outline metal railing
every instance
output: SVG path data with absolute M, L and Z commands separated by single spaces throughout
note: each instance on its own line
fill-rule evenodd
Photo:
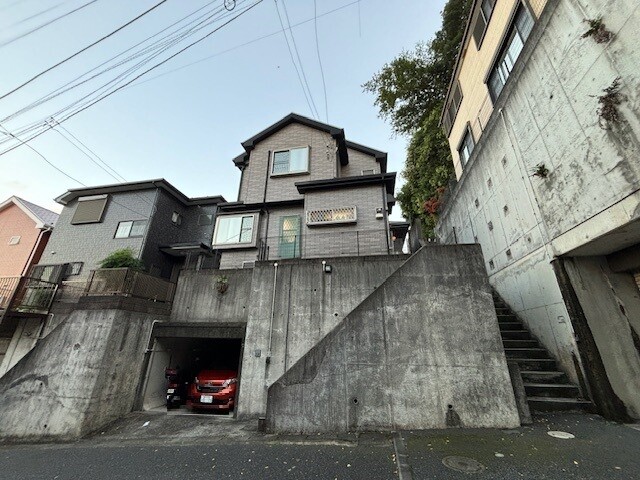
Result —
M 56 297 L 54 301 L 57 302 L 69 304 L 74 304 L 79 302 L 79 300 L 84 294 L 87 284 L 87 280 L 80 280 L 78 281 L 62 281 L 58 289 Z
M 30 277 L 21 277 L 16 288 L 13 298 L 8 306 L 9 311 L 21 313 L 32 313 L 45 315 L 48 314 L 58 288 L 58 284 Z
M 91 271 L 83 296 L 107 296 L 112 295 L 125 296 L 152 300 L 158 302 L 172 302 L 175 289 L 175 284 L 166 280 L 138 271 L 127 268 L 116 268 L 112 269 L 100 269 Z
M 20 281 L 21 277 L 18 276 L 14 277 L 0 277 L 0 310 L 6 310 L 8 307 L 12 297 Z
M 259 253 L 258 260 L 270 260 L 300 258 L 313 258 L 342 256 L 388 255 L 392 249 L 389 232 L 382 230 L 347 230 L 339 231 L 331 230 L 318 231 L 314 231 L 297 235 L 286 233 L 278 236 L 262 238 L 258 243 Z M 317 229 L 322 230 L 322 226 Z

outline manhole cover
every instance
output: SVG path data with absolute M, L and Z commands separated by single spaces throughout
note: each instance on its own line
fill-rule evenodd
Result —
M 479 462 L 471 458 L 459 456 L 447 456 L 441 461 L 446 467 L 460 472 L 467 473 L 478 473 L 484 470 L 485 466 Z
M 567 432 L 559 431 L 548 431 L 547 434 L 553 437 L 561 439 L 572 439 L 576 437 L 572 434 Z

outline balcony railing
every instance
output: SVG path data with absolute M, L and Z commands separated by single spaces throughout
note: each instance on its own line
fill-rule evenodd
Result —
M 84 296 L 108 296 L 112 295 L 132 297 L 150 300 L 157 302 L 172 302 L 175 289 L 175 284 L 166 280 L 152 276 L 148 274 L 127 268 L 115 268 L 113 269 L 104 269 L 92 270 L 84 292 Z
M 15 313 L 31 313 L 41 315 L 46 315 L 49 311 L 57 291 L 58 284 L 30 277 L 2 277 L 0 280 L 0 309 L 4 311 L 9 311 Z
M 389 235 L 385 230 L 353 230 L 337 231 L 333 230 L 315 231 L 301 234 L 287 234 L 271 237 L 262 238 L 259 242 L 259 260 L 270 260 L 300 258 L 313 258 L 339 256 L 385 255 L 391 252 L 391 243 Z
M 20 281 L 21 277 L 0 277 L 0 310 L 6 310 L 8 307 L 12 297 Z

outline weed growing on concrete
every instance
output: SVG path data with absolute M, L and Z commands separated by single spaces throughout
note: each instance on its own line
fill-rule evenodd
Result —
M 595 19 L 587 19 L 583 20 L 590 26 L 589 30 L 585 32 L 581 37 L 584 38 L 593 37 L 594 41 L 600 44 L 609 42 L 613 36 L 613 34 L 611 31 L 607 30 L 602 18 L 603 17 L 599 17 Z
M 549 174 L 549 170 L 545 165 L 544 163 L 540 163 L 535 168 L 532 176 L 535 176 L 541 178 L 547 178 L 548 174 Z
M 620 115 L 618 107 L 622 102 L 624 98 L 620 92 L 621 86 L 621 78 L 617 77 L 610 86 L 603 90 L 604 95 L 598 96 L 599 108 L 597 112 L 599 116 L 599 121 L 601 128 L 608 129 L 609 126 L 620 123 Z
M 215 285 L 217 290 L 220 294 L 224 294 L 227 290 L 229 286 L 229 281 L 227 276 L 225 275 L 221 275 L 215 278 Z

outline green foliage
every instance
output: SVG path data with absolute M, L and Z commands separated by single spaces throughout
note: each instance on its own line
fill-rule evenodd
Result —
M 129 248 L 120 249 L 113 252 L 100 262 L 100 267 L 105 269 L 116 268 L 123 268 L 125 267 L 137 270 L 143 269 L 143 265 L 142 261 L 135 257 L 133 250 Z
M 428 44 L 419 43 L 412 52 L 404 52 L 385 66 L 368 82 L 363 85 L 364 90 L 375 94 L 375 105 L 379 108 L 380 116 L 390 122 L 395 134 L 411 135 L 403 176 L 406 181 L 397 197 L 403 212 L 410 219 L 421 218 L 425 236 L 432 236 L 437 219 L 434 213 L 425 211 L 438 204 L 443 191 L 453 173 L 452 161 L 448 142 L 438 125 L 471 4 L 471 0 L 449 0 L 442 11 L 442 27 Z

